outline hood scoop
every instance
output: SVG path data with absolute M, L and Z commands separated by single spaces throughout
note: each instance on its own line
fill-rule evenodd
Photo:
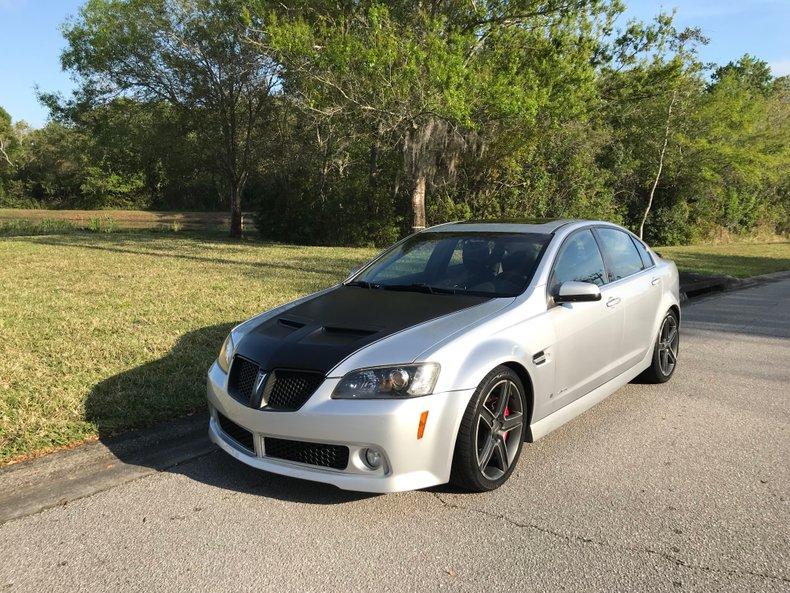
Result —
M 308 321 L 288 316 L 282 316 L 265 323 L 260 327 L 259 331 L 263 334 L 270 337 L 280 339 L 285 339 L 295 332 L 302 329 L 307 325 Z
M 283 340 L 295 341 L 305 344 L 333 346 L 340 346 L 350 344 L 378 333 L 383 328 L 377 327 L 353 327 L 337 324 L 320 325 L 314 320 L 285 315 L 272 320 L 264 324 L 258 331 L 267 336 Z
M 278 324 L 293 331 L 300 328 L 305 327 L 306 323 L 294 319 L 290 319 L 286 317 L 281 317 L 277 320 Z
M 301 341 L 308 343 L 324 345 L 342 345 L 349 344 L 378 333 L 381 329 L 354 328 L 334 326 L 323 326 L 312 332 Z

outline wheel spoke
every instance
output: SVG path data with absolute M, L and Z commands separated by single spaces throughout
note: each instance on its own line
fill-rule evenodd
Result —
M 508 403 L 510 397 L 510 393 L 511 385 L 510 381 L 505 381 L 501 389 L 495 412 L 495 417 L 500 419 L 504 417 L 504 413 Z
M 521 426 L 522 422 L 522 414 L 519 412 L 513 412 L 507 416 L 502 424 L 502 428 L 503 432 L 508 432 L 516 428 Z
M 506 472 L 509 466 L 509 463 L 507 446 L 502 437 L 496 439 L 496 446 L 497 456 L 500 462 L 500 469 L 504 472 Z
M 494 415 L 487 407 L 483 406 L 480 413 L 480 419 L 486 424 L 489 429 L 492 428 L 494 420 Z
M 677 328 L 673 326 L 668 333 L 666 340 L 667 345 L 671 345 L 674 341 L 677 335 Z
M 478 456 L 479 468 L 481 472 L 485 473 L 485 469 L 488 465 L 490 461 L 496 445 L 493 435 L 489 434 L 483 449 Z
M 664 347 L 662 347 L 659 352 L 659 362 L 662 372 L 666 373 L 668 366 L 668 362 L 667 349 Z
M 677 364 L 677 357 L 675 352 L 673 351 L 671 347 L 668 347 L 666 351 L 668 358 L 668 363 L 670 358 L 673 364 Z

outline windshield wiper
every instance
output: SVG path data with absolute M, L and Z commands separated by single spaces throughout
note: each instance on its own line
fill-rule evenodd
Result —
M 422 292 L 432 294 L 458 294 L 458 289 L 445 288 L 433 286 L 423 283 L 414 283 L 412 284 L 405 284 L 401 285 L 397 284 L 389 285 L 381 285 L 381 288 L 385 290 L 396 290 Z
M 349 286 L 354 286 L 361 287 L 369 289 L 380 289 L 382 285 L 363 280 L 357 280 L 355 281 L 348 282 L 344 285 Z

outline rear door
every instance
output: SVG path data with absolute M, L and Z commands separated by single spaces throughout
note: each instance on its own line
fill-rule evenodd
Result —
M 614 301 L 624 312 L 624 322 L 622 338 L 617 356 L 617 367 L 619 372 L 624 372 L 642 360 L 654 342 L 654 327 L 661 296 L 661 280 L 648 253 L 640 243 L 628 233 L 612 227 L 597 227 L 595 231 L 607 262 L 609 286 L 604 300 L 610 303 Z
M 549 408 L 549 412 L 556 410 L 591 391 L 615 376 L 615 359 L 620 346 L 623 323 L 623 308 L 607 306 L 605 296 L 601 301 L 568 303 L 553 306 L 547 311 L 555 332 L 555 343 L 553 349 L 555 368 L 555 388 Z M 565 239 L 555 260 L 549 282 L 549 295 L 555 294 L 560 284 L 567 281 L 591 282 L 606 290 L 607 274 L 602 255 L 591 230 L 587 228 L 577 231 Z

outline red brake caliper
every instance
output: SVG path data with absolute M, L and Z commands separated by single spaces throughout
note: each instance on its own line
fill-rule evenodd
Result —
M 506 419 L 509 415 L 509 408 L 510 407 L 506 406 L 504 412 L 504 418 Z M 504 439 L 506 442 L 509 436 L 509 433 L 507 433 L 504 435 Z

